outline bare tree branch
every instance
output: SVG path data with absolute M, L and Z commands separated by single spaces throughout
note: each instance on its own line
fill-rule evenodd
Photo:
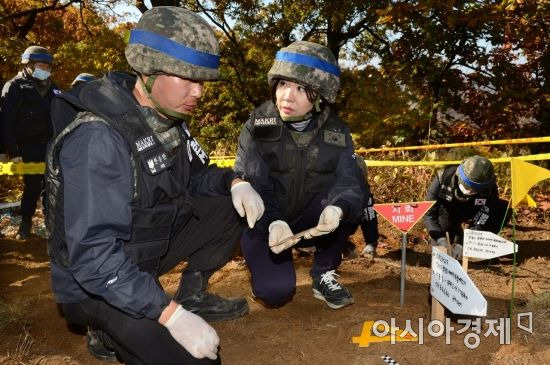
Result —
M 64 9 L 73 4 L 77 3 L 81 3 L 81 0 L 70 0 L 66 3 L 62 3 L 61 4 L 59 0 L 55 0 L 49 5 L 38 8 L 34 8 L 14 13 L 10 14 L 5 14 L 0 17 L 0 22 L 9 21 L 13 21 L 17 19 L 29 16 L 35 16 L 42 13 L 49 11 L 53 11 L 60 10 Z

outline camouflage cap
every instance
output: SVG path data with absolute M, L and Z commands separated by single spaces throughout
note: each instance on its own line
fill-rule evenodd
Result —
M 309 87 L 318 93 L 330 103 L 334 103 L 340 86 L 340 70 L 336 59 L 331 51 L 326 47 L 319 44 L 305 41 L 297 41 L 281 49 L 277 54 L 274 62 L 268 74 L 268 79 L 269 83 L 278 78 L 287 79 Z
M 459 166 L 457 170 L 459 181 L 468 187 L 478 192 L 480 192 L 488 188 L 496 179 L 493 165 L 487 158 L 476 155 L 465 159 Z
M 21 63 L 26 64 L 30 62 L 41 62 L 46 63 L 51 65 L 53 62 L 53 57 L 49 51 L 45 48 L 40 46 L 31 46 L 26 49 L 22 55 Z
M 125 52 L 127 60 L 131 67 L 141 74 L 149 75 L 154 74 L 170 74 L 193 80 L 210 80 L 217 79 L 219 75 L 219 45 L 215 34 L 210 25 L 196 13 L 179 7 L 170 7 L 155 7 L 145 12 L 138 22 L 135 29 L 131 31 L 129 41 Z

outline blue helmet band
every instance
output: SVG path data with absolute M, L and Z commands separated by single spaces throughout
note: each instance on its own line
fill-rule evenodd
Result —
M 293 53 L 289 52 L 278 51 L 276 54 L 276 60 L 279 61 L 288 62 L 302 65 L 318 69 L 336 76 L 338 77 L 340 74 L 340 68 L 335 65 L 318 58 L 302 54 Z
M 477 191 L 481 191 L 485 189 L 492 182 L 490 181 L 483 183 L 478 183 L 473 181 L 469 179 L 468 178 L 464 172 L 462 164 L 457 168 L 460 177 L 463 182 L 471 188 L 476 190 Z
M 42 62 L 50 64 L 53 62 L 53 58 L 51 54 L 43 53 L 33 53 L 31 54 L 25 53 L 23 54 L 22 55 L 22 60 L 27 60 L 35 62 Z
M 132 30 L 130 34 L 129 44 L 140 44 L 166 54 L 178 60 L 180 60 L 190 64 L 207 68 L 216 69 L 219 67 L 221 57 L 204 52 L 198 51 L 192 48 L 185 46 L 158 34 L 142 30 Z

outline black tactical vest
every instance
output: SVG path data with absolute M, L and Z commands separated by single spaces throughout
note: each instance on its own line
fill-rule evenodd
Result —
M 275 106 L 272 102 L 267 102 L 253 112 L 251 116 L 252 128 L 252 135 L 258 147 L 259 152 L 269 168 L 269 176 L 274 186 L 274 192 L 280 207 L 285 210 L 285 215 L 290 221 L 304 210 L 312 199 L 321 192 L 325 192 L 334 182 L 340 152 L 346 147 L 346 127 L 327 106 L 316 117 L 317 126 L 314 130 L 303 132 L 295 132 L 288 129 L 280 118 Z
M 86 118 L 77 118 L 78 113 L 88 111 L 99 117 L 122 136 L 131 150 L 131 160 L 134 167 L 134 198 L 132 204 L 132 225 L 130 242 L 125 242 L 125 249 L 135 263 L 144 271 L 156 270 L 161 257 L 166 253 L 174 222 L 188 219 L 193 214 L 185 189 L 189 181 L 189 162 L 184 153 L 177 153 L 173 159 L 168 159 L 165 150 L 145 120 L 131 93 L 135 80 L 135 76 L 119 73 L 112 73 L 102 79 L 89 82 L 60 96 L 54 100 L 52 114 L 54 129 L 54 136 L 48 148 L 46 163 L 46 185 L 48 201 L 46 219 L 49 236 L 48 247 L 50 258 L 58 264 L 65 267 L 69 266 L 64 227 L 64 211 L 63 178 L 59 166 L 59 154 L 64 138 L 82 123 L 86 122 Z M 188 138 L 181 127 L 182 143 Z M 98 122 L 98 117 L 90 119 Z
M 15 84 L 19 91 L 19 98 L 16 106 L 17 112 L 17 119 L 15 124 L 17 139 L 19 144 L 45 143 L 51 138 L 52 130 L 50 120 L 51 103 L 55 92 L 59 92 L 56 85 L 52 84 L 44 97 L 36 89 L 33 81 L 19 75 L 8 82 Z

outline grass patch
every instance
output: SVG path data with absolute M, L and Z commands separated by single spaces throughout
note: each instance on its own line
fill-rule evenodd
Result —
M 11 304 L 0 300 L 0 328 L 12 323 L 24 322 L 25 315 L 25 311 L 28 306 L 24 303 L 19 302 Z

